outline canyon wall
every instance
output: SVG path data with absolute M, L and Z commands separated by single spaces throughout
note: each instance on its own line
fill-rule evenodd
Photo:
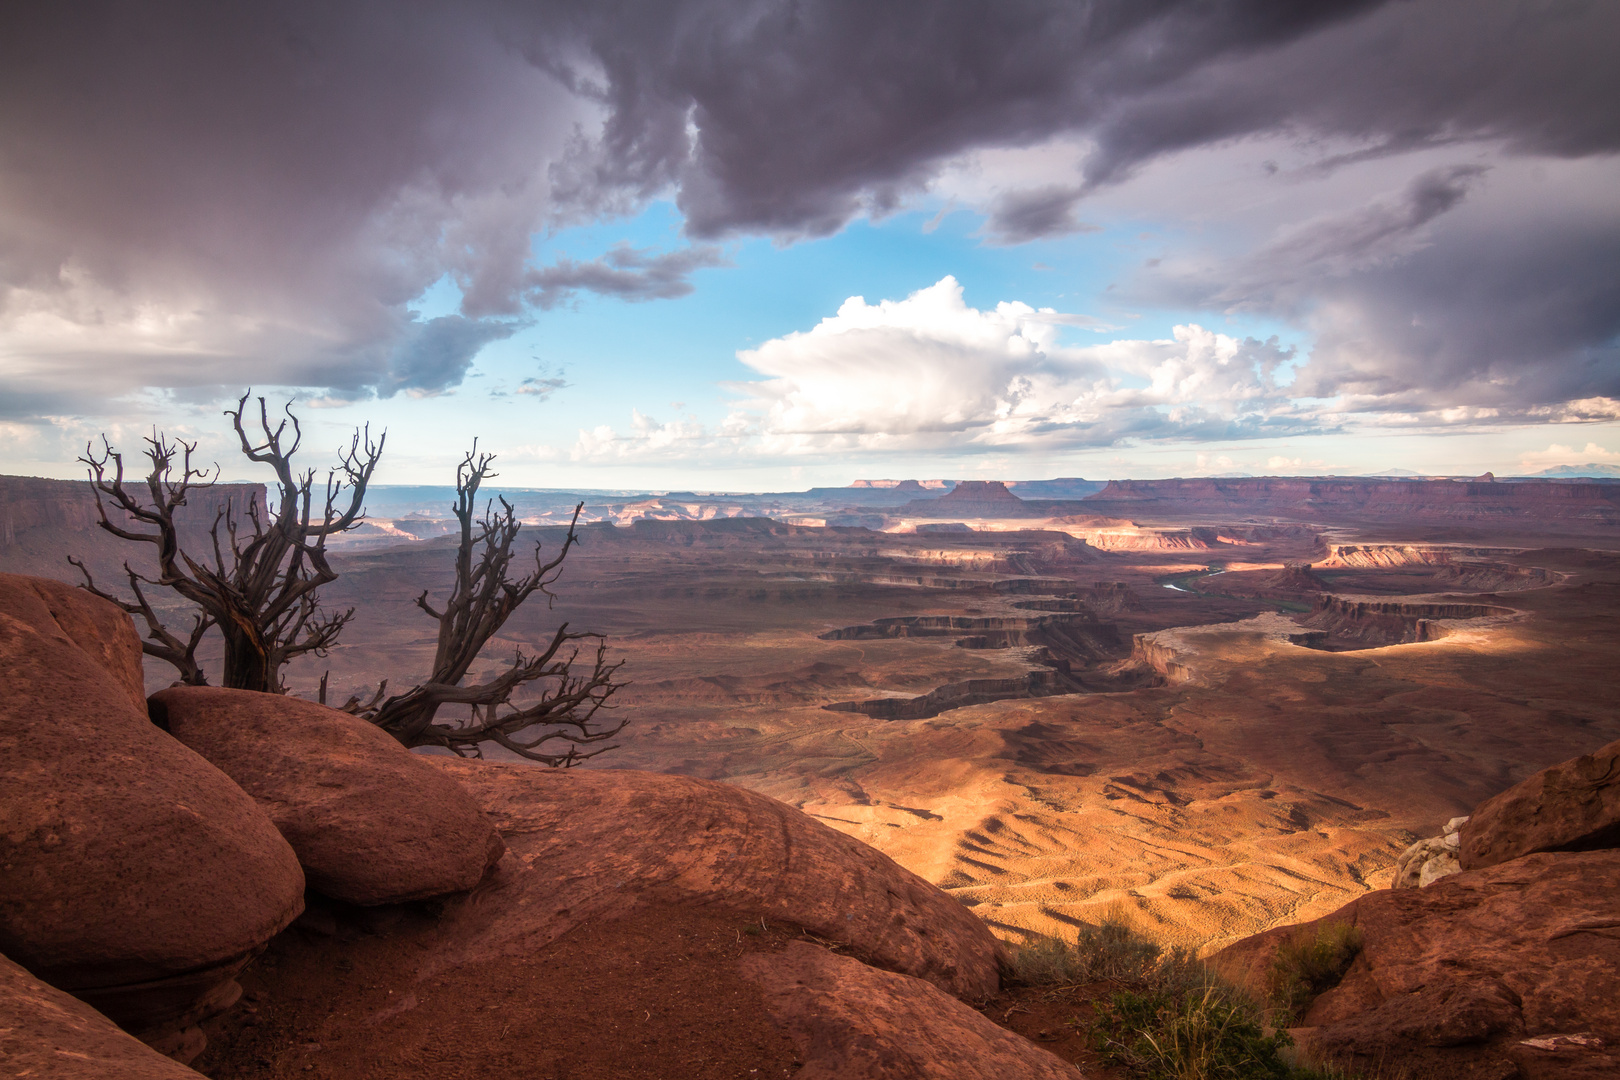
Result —
M 1324 478 L 1206 478 L 1154 480 L 1118 480 L 1083 501 L 1100 512 L 1136 517 L 1162 513 L 1259 513 L 1327 519 L 1395 519 L 1403 521 L 1472 522 L 1500 525 L 1558 525 L 1598 528 L 1620 526 L 1620 484 L 1600 482 L 1519 481 L 1383 480 Z
M 0 571 L 31 574 L 77 583 L 82 577 L 65 561 L 69 555 L 82 559 L 99 578 L 115 579 L 125 559 L 140 569 L 151 554 L 150 546 L 121 540 L 101 529 L 94 494 L 88 482 L 0 475 Z M 190 502 L 176 514 L 183 549 L 199 554 L 209 546 L 208 534 L 219 506 L 228 500 L 240 508 L 251 498 L 262 507 L 266 491 L 261 484 L 220 484 L 191 494 Z M 109 504 L 113 522 L 123 525 L 132 519 Z M 127 486 L 144 492 L 144 482 L 137 481 Z

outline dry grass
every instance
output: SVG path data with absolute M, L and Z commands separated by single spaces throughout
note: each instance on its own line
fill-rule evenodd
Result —
M 1318 996 L 1338 984 L 1362 948 L 1362 935 L 1359 929 L 1347 923 L 1328 922 L 1295 931 L 1278 948 L 1269 973 L 1268 990 L 1272 1004 L 1292 1023 L 1301 1019 Z
M 1172 973 L 1180 974 L 1197 965 L 1189 953 L 1181 948 L 1164 949 L 1158 944 L 1138 934 L 1123 920 L 1111 917 L 1096 926 L 1086 925 L 1079 929 L 1072 944 L 1055 937 L 1041 937 L 1016 948 L 1012 955 L 1010 974 L 1015 981 L 1028 985 L 1047 986 L 1066 986 L 1107 980 L 1135 984 L 1158 983 Z
M 1077 1017 L 1074 1023 L 1089 1027 L 1093 1046 L 1108 1060 L 1147 1080 L 1395 1080 L 1382 1069 L 1371 1077 L 1331 1064 L 1307 1066 L 1293 1060 L 1291 1038 L 1281 1028 L 1318 993 L 1336 983 L 1360 948 L 1360 933 L 1343 924 L 1325 924 L 1285 941 L 1273 971 L 1273 987 L 1287 1004 L 1275 1009 L 1222 979 L 1183 947 L 1166 948 L 1134 931 L 1128 923 L 1116 917 L 1079 929 L 1072 943 L 1056 938 L 1038 938 L 1013 950 L 1008 977 L 1018 983 L 1061 991 L 1099 982 L 1119 987 L 1093 1004 L 1095 1015 L 1088 1024 Z

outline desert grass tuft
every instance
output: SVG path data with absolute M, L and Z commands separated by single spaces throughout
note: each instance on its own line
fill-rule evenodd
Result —
M 1289 1016 L 1221 978 L 1186 948 L 1163 946 L 1136 932 L 1126 920 L 1112 916 L 1095 925 L 1081 926 L 1072 942 L 1053 937 L 1035 938 L 1011 951 L 1009 979 L 1028 986 L 1062 988 L 1101 983 L 1118 988 L 1093 1004 L 1094 1015 L 1089 1024 L 1093 1045 L 1106 1059 L 1144 1080 L 1394 1080 L 1382 1074 L 1366 1078 L 1330 1064 L 1310 1067 L 1291 1060 L 1289 1033 L 1268 1026 L 1272 1020 L 1286 1024 Z M 1281 952 L 1273 985 L 1281 987 L 1295 1008 L 1338 981 L 1360 947 L 1360 934 L 1344 924 L 1326 924 L 1290 938 Z
M 1297 930 L 1283 941 L 1276 952 L 1268 977 L 1268 990 L 1271 1001 L 1288 1023 L 1298 1022 L 1320 994 L 1338 985 L 1362 947 L 1362 934 L 1358 928 L 1348 923 L 1327 922 Z
M 1292 1080 L 1297 1074 L 1283 1055 L 1292 1042 L 1286 1031 L 1267 1032 L 1254 1005 L 1229 987 L 1209 983 L 1201 989 L 1122 991 L 1094 1004 L 1098 1016 L 1093 1028 L 1093 1043 L 1109 1060 L 1148 1080 Z
M 1210 979 L 1202 964 L 1187 950 L 1178 946 L 1167 949 L 1139 934 L 1124 920 L 1109 916 L 1099 924 L 1081 926 L 1071 944 L 1055 937 L 1039 937 L 1012 950 L 1009 975 L 1019 983 L 1035 986 L 1059 986 L 1112 980 L 1130 985 L 1177 986 L 1203 985 Z

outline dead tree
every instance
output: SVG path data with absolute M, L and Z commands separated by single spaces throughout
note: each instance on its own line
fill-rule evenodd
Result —
M 214 482 L 191 466 L 195 446 L 157 433 L 146 440 L 151 472 L 147 473 L 145 499 L 125 486 L 124 460 L 104 437 L 100 454 L 90 446 L 81 461 L 89 468 L 102 528 L 123 539 L 153 545 L 157 570 L 151 578 L 124 564 L 136 600 L 132 602 L 99 590 L 82 564 L 88 589 L 142 618 L 148 629 L 144 652 L 173 664 L 188 684 L 207 682 L 194 654 L 206 631 L 217 627 L 224 641 L 223 686 L 280 694 L 282 667 L 299 655 L 326 652 L 355 612 L 326 612 L 319 606 L 318 589 L 338 576 L 326 561 L 326 539 L 355 526 L 362 514 L 365 492 L 383 449 L 385 434 L 372 443 L 368 428 L 357 432 L 324 483 L 324 500 L 318 511 L 314 470 L 295 474 L 291 461 L 301 442 L 301 428 L 289 405 L 285 418 L 272 428 L 265 399 L 259 398 L 259 435 L 250 438 L 243 420 L 250 394 L 244 394 L 230 415 L 245 457 L 276 471 L 278 506 L 272 518 L 269 507 L 250 497 L 243 507 L 228 500 L 217 507 L 210 532 L 211 550 L 197 558 L 182 549 L 175 514 L 193 493 L 212 487 Z M 168 588 L 195 606 L 194 625 L 185 639 L 169 631 L 147 600 L 142 585 Z M 124 513 L 126 521 L 114 521 L 108 503 Z
M 567 534 L 553 559 L 544 560 L 537 542 L 532 570 L 515 580 L 509 576 L 520 526 L 512 504 L 502 497 L 498 512 L 490 501 L 481 518 L 476 517 L 477 494 L 482 481 L 496 475 L 489 470 L 494 455 L 478 454 L 475 446 L 458 467 L 455 513 L 460 525 L 454 584 L 442 611 L 434 609 L 425 590 L 415 603 L 440 624 L 432 675 L 421 685 L 367 708 L 352 698 L 347 707 L 386 730 L 407 747 L 430 745 L 446 748 L 462 756 L 481 757 L 481 744 L 493 743 L 528 759 L 566 768 L 615 747 L 603 744 L 624 728 L 626 720 L 598 723 L 597 717 L 621 685 L 613 679 L 622 662 L 608 664 L 604 635 L 560 625 L 540 652 L 526 656 L 520 647 L 500 674 L 466 686 L 462 683 L 480 654 L 517 608 L 536 592 L 555 600 L 548 587 L 556 581 L 568 552 L 579 540 L 575 530 L 584 503 L 577 505 Z M 443 706 L 467 705 L 465 721 L 441 722 L 436 717 Z M 587 651 L 588 674 L 574 672 L 582 641 L 594 641 L 595 649 Z

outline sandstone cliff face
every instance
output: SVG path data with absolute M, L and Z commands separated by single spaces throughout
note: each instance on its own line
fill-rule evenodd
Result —
M 0 570 L 34 575 L 77 583 L 83 577 L 65 561 L 69 554 L 84 560 L 103 586 L 116 586 L 122 582 L 121 563 L 127 559 L 140 569 L 151 556 L 146 546 L 123 541 L 101 530 L 93 490 L 87 481 L 66 481 L 0 475 Z M 262 484 L 222 484 L 194 493 L 176 517 L 185 548 L 203 551 L 218 507 L 228 501 L 241 510 L 252 500 L 262 507 L 266 492 Z M 125 523 L 130 519 L 109 506 L 114 522 Z
M 1465 869 L 1475 869 L 1495 865 L 1534 852 L 1620 848 L 1620 741 L 1544 770 L 1481 804 L 1460 832 L 1460 862 Z
M 1175 649 L 1157 640 L 1154 634 L 1138 634 L 1133 636 L 1132 659 L 1148 666 L 1172 683 L 1193 682 L 1197 678 L 1193 668 L 1182 660 Z
M 1474 562 L 1505 558 L 1518 553 L 1516 549 L 1500 548 L 1465 547 L 1453 545 L 1403 544 L 1328 544 L 1328 558 L 1321 565 L 1325 567 L 1370 568 L 1384 569 L 1417 566 L 1450 566 L 1460 562 Z
M 1191 479 L 1109 481 L 1108 487 L 1084 500 L 1105 512 L 1137 514 L 1168 507 L 1183 512 L 1238 513 L 1251 512 L 1331 518 L 1398 519 L 1413 521 L 1488 521 L 1500 525 L 1518 523 L 1532 525 L 1554 522 L 1591 527 L 1620 525 L 1620 484 L 1538 481 L 1484 482 L 1281 478 Z
M 1452 621 L 1511 616 L 1512 609 L 1488 605 L 1460 603 L 1423 603 L 1392 601 L 1372 601 L 1321 595 L 1309 615 L 1300 620 L 1303 626 L 1328 632 L 1335 638 L 1379 646 L 1438 640 L 1451 632 L 1445 623 Z

